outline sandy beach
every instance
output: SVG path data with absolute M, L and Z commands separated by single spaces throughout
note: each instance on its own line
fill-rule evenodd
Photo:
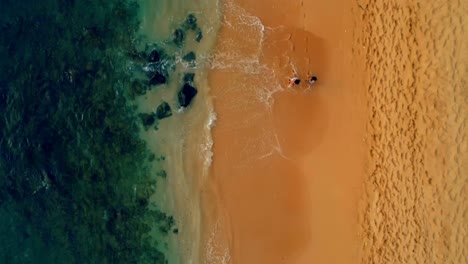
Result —
M 466 125 L 467 44 L 465 31 L 467 4 L 460 1 L 441 2 L 437 4 L 390 1 L 267 1 L 227 0 L 224 4 L 224 20 L 212 61 L 210 85 L 218 120 L 213 132 L 214 146 L 214 160 L 211 174 L 202 194 L 203 214 L 202 263 L 415 263 L 419 262 L 450 263 L 466 263 L 466 163 Z M 310 89 L 304 84 L 291 88 L 286 87 L 293 66 L 304 79 L 309 71 L 320 80 Z
M 313 260 L 319 263 L 348 263 L 356 258 L 356 208 L 364 160 L 364 143 L 362 139 L 365 126 L 364 88 L 352 70 L 359 66 L 351 55 L 351 18 L 344 13 L 350 8 L 341 1 L 325 4 L 277 1 L 268 2 L 246 1 L 226 1 L 224 26 L 221 30 L 214 59 L 224 66 L 215 67 L 210 76 L 212 90 L 218 121 L 214 131 L 214 158 L 211 189 L 206 196 L 207 201 L 219 201 L 214 207 L 210 213 L 217 226 L 216 254 L 208 254 L 206 263 L 221 263 L 220 258 L 233 263 L 308 263 Z M 318 83 L 309 89 L 305 84 L 290 88 L 286 86 L 293 66 L 304 79 L 309 71 L 320 79 Z M 239 62 L 245 66 L 238 68 L 237 58 L 249 58 Z M 336 20 L 337 12 L 343 14 L 340 20 Z M 321 10 L 313 15 L 308 10 Z
M 466 189 L 467 175 L 467 137 L 466 122 L 468 44 L 466 31 L 468 3 L 461 1 L 447 1 L 429 4 L 410 1 L 400 6 L 397 1 L 362 1 L 362 36 L 356 40 L 365 49 L 367 80 L 366 86 L 368 105 L 366 139 L 368 147 L 367 156 L 368 163 L 364 181 L 364 192 L 359 209 L 360 262 L 365 263 L 467 263 L 466 225 L 467 193 Z

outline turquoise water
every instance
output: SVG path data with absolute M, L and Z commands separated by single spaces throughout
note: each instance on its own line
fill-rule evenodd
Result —
M 4 0 L 0 2 L 0 26 L 2 30 L 0 37 L 0 196 L 0 263 L 169 263 L 168 253 L 179 254 L 169 241 L 180 235 L 177 216 L 169 212 L 165 203 L 154 199 L 168 177 L 166 160 L 171 157 L 140 136 L 148 131 L 164 130 L 158 125 L 164 120 L 172 118 L 178 108 L 191 107 L 197 97 L 192 88 L 196 88 L 189 74 L 184 81 L 190 88 L 171 91 L 174 100 L 160 101 L 151 111 L 140 105 L 141 100 L 170 80 L 176 68 L 174 52 L 185 45 L 182 35 L 203 39 L 203 31 L 190 19 L 180 21 L 180 32 L 175 35 L 162 32 L 160 36 L 166 36 L 164 42 L 156 43 L 157 30 L 150 37 L 144 32 L 141 19 L 148 3 L 119 0 L 66 0 L 16 1 Z M 187 57 L 185 61 L 190 63 L 193 58 Z

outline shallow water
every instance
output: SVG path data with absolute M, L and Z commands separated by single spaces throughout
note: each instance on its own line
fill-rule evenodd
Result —
M 199 244 L 202 221 L 199 197 L 200 190 L 204 184 L 212 159 L 212 148 L 211 129 L 217 119 L 212 104 L 207 80 L 209 61 L 216 38 L 220 22 L 221 11 L 217 0 L 211 1 L 162 1 L 157 3 L 149 3 L 144 7 L 142 30 L 147 35 L 149 39 L 170 50 L 175 57 L 174 70 L 167 85 L 158 89 L 141 99 L 139 108 L 151 112 L 162 100 L 170 102 L 176 107 L 173 112 L 173 116 L 160 122 L 158 131 L 150 130 L 142 135 L 149 144 L 150 148 L 163 150 L 168 155 L 164 165 L 168 176 L 157 195 L 152 198 L 156 200 L 163 200 L 167 210 L 178 217 L 179 235 L 170 242 L 170 246 L 174 249 L 170 263 L 198 263 Z M 195 39 L 197 34 L 189 33 L 184 47 L 180 48 L 173 47 L 167 40 L 186 18 L 188 14 L 194 14 L 203 33 L 203 38 L 199 43 Z M 173 92 L 183 86 L 183 81 L 185 73 L 195 73 L 193 85 L 199 90 L 191 106 L 186 109 L 176 108 L 177 94 Z M 184 61 L 183 57 L 193 50 L 196 55 L 196 62 L 193 66 Z

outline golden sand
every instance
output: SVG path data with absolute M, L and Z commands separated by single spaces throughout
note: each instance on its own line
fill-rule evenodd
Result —
M 413 1 L 311 1 L 292 1 L 280 0 L 264 1 L 226 0 L 224 25 L 221 30 L 215 60 L 228 52 L 236 58 L 258 58 L 258 64 L 232 59 L 230 67 L 213 67 L 209 80 L 219 121 L 214 131 L 214 161 L 211 175 L 202 195 L 203 213 L 202 263 L 466 263 L 466 191 L 467 157 L 466 130 L 467 77 L 466 1 L 417 2 Z M 319 82 L 309 91 L 305 86 L 286 88 L 291 66 L 295 65 L 303 79 L 309 70 L 318 76 Z M 260 52 L 255 47 L 256 40 L 246 26 L 256 18 L 266 27 Z M 246 16 L 238 21 L 239 9 Z
M 468 242 L 466 240 L 467 212 L 467 131 L 466 126 L 468 42 L 466 29 L 467 23 L 468 1 L 448 1 L 427 2 L 407 1 L 403 4 L 399 1 L 361 1 L 362 13 L 361 18 L 362 32 L 357 44 L 366 56 L 367 89 L 368 105 L 367 141 L 369 146 L 368 157 L 369 164 L 364 183 L 365 191 L 359 212 L 361 251 L 360 262 L 365 263 L 467 263 Z

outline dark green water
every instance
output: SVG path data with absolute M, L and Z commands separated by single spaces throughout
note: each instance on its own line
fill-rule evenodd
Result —
M 139 5 L 133 1 L 113 0 L 0 0 L 0 7 L 0 134 L 0 263 L 167 263 L 163 251 L 166 237 L 176 235 L 175 219 L 158 210 L 156 205 L 149 205 L 149 197 L 153 194 L 157 180 L 164 181 L 163 173 L 152 174 L 164 163 L 163 153 L 151 153 L 138 135 L 142 127 L 139 114 L 132 105 L 137 83 L 132 79 L 133 73 L 127 70 L 128 61 L 135 57 L 135 48 L 143 43 L 137 39 Z M 149 232 L 153 229 L 159 233 L 158 238 L 150 237 Z

